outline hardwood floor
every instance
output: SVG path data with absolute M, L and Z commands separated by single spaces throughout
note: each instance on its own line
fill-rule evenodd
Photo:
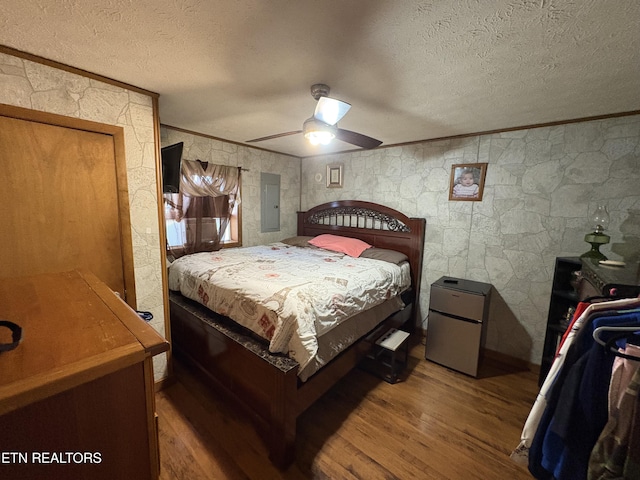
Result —
M 297 462 L 286 471 L 279 471 L 268 460 L 267 451 L 250 422 L 239 409 L 222 401 L 193 373 L 179 363 L 175 363 L 176 382 L 157 394 L 162 469 L 161 480 L 242 479 L 466 479 L 531 479 L 528 470 L 510 460 L 509 454 L 519 441 L 522 426 L 538 391 L 536 375 L 530 372 L 509 372 L 485 362 L 478 380 L 424 360 L 424 345 L 418 344 L 411 349 L 409 363 L 401 383 L 391 385 L 360 369 L 352 371 L 300 417 L 298 423 Z

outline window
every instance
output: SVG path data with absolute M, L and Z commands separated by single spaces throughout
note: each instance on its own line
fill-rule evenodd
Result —
M 180 217 L 179 198 L 179 194 L 165 194 L 165 213 L 167 242 L 169 247 L 181 247 L 182 245 L 195 242 L 197 223 L 197 217 L 187 215 L 183 218 Z M 241 242 L 239 223 L 239 217 L 240 205 L 236 203 L 234 207 L 226 227 L 220 236 L 220 242 L 224 247 L 235 246 L 239 246 Z M 205 214 L 202 218 L 201 229 L 202 227 L 202 237 L 206 239 L 210 239 L 214 238 L 220 230 L 222 218 Z M 167 201 L 169 196 L 171 201 Z
M 168 253 L 174 257 L 202 251 L 214 251 L 224 247 L 240 245 L 241 240 L 240 231 L 240 168 L 216 165 L 205 162 L 183 160 L 181 170 L 180 193 L 169 193 L 164 195 L 167 244 Z

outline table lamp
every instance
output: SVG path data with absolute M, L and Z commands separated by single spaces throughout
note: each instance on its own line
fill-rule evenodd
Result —
M 608 244 L 611 237 L 603 232 L 608 227 L 609 221 L 609 215 L 604 205 L 599 205 L 591 218 L 591 224 L 593 231 L 585 235 L 584 240 L 591 245 L 591 249 L 583 254 L 582 254 L 580 258 L 592 258 L 598 261 L 603 260 L 607 260 L 607 257 L 599 251 L 601 245 Z

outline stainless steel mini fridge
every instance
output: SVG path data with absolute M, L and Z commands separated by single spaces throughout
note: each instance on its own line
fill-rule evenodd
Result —
M 427 326 L 425 355 L 426 359 L 477 378 L 481 352 L 484 347 L 488 318 L 492 285 L 485 283 L 449 277 L 443 277 L 431 285 L 428 322 Z

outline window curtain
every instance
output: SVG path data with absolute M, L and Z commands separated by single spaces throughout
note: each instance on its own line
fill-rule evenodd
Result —
M 219 250 L 231 217 L 239 201 L 239 190 L 241 171 L 240 167 L 218 165 L 200 161 L 182 160 L 179 193 L 164 193 L 168 256 L 177 258 L 183 255 L 198 252 Z

